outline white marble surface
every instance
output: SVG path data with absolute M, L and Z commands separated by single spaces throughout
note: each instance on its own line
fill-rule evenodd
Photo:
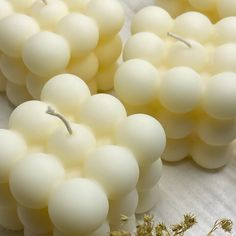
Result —
M 152 211 L 158 221 L 166 221 L 169 225 L 180 221 L 184 213 L 191 212 L 197 215 L 199 224 L 186 234 L 188 236 L 205 236 L 216 219 L 225 217 L 230 218 L 236 223 L 236 158 L 234 158 L 226 167 L 217 171 L 208 171 L 201 168 L 194 164 L 191 160 L 187 160 L 174 164 L 168 164 L 164 163 L 164 168 L 163 175 L 160 182 L 160 191 L 158 196 L 159 200 L 158 204 Z M 152 3 L 152 0 L 123 0 L 123 6 L 124 5 L 127 17 L 127 21 L 122 33 L 124 40 L 129 34 L 128 30 L 130 22 L 130 17 L 139 9 L 144 6 Z M 9 115 L 12 109 L 4 94 L 0 94 L 0 128 L 6 128 Z M 12 232 L 6 231 L 0 228 L 0 236 L 22 236 L 23 232 Z M 234 231 L 233 235 L 236 235 L 236 228 L 234 225 Z M 226 235 L 220 232 L 214 235 Z

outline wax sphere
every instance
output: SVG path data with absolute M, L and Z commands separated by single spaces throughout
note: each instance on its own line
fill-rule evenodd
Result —
M 17 58 L 13 58 L 3 54 L 0 60 L 0 68 L 2 72 L 9 81 L 16 84 L 23 85 L 26 83 L 26 76 L 28 72 L 28 70 L 21 59 Z
M 40 97 L 42 89 L 44 85 L 48 79 L 48 78 L 38 76 L 32 73 L 28 73 L 26 77 L 26 85 L 27 89 L 32 97 L 37 100 L 40 100 Z
M 185 0 L 177 0 L 179 1 L 173 0 L 167 0 L 169 1 L 163 0 L 155 0 L 156 5 L 166 10 L 171 16 L 176 17 L 185 11 L 184 10 L 186 3 L 185 5 Z
M 204 15 L 200 13 L 196 12 L 188 12 L 179 16 L 175 19 L 175 23 L 173 28 L 173 32 L 184 38 L 188 38 L 199 41 L 199 42 L 203 43 L 208 42 L 213 32 L 213 26 L 209 19 Z
M 235 118 L 236 114 L 236 92 L 235 94 L 236 88 L 236 73 L 226 72 L 222 73 L 221 73 L 214 76 L 208 81 L 205 93 L 204 100 L 204 107 L 207 113 L 214 117 L 218 118 L 223 119 Z
M 152 117 L 144 114 L 136 114 L 128 117 L 120 124 L 116 131 L 116 139 L 117 143 L 131 149 L 135 153 L 135 157 L 141 166 L 150 165 L 160 157 L 164 150 L 165 146 L 166 139 L 164 130 L 158 121 Z
M 118 65 L 119 64 L 115 63 L 106 68 L 101 68 L 98 72 L 94 79 L 97 81 L 97 85 L 99 90 L 102 91 L 107 91 L 112 89 L 114 84 L 114 76 L 118 67 Z
M 21 133 L 27 140 L 30 143 L 42 144 L 45 143 L 48 137 L 56 127 L 60 124 L 60 120 L 56 117 L 46 114 L 47 108 L 48 110 L 48 105 L 42 102 L 38 101 L 28 101 L 18 106 L 11 114 L 9 121 L 9 128 L 17 131 Z
M 108 41 L 103 41 L 98 44 L 98 46 L 95 50 L 96 55 L 99 61 L 99 65 L 101 66 L 105 66 L 107 67 L 117 61 L 117 60 L 121 54 L 122 48 L 122 41 L 120 36 L 118 35 L 117 35 Z
M 9 0 L 9 1 L 12 5 L 13 7 L 14 5 L 15 10 L 24 12 L 28 10 L 34 2 L 36 0 L 20 0 L 22 1 L 14 0 Z
M 31 72 L 41 76 L 49 77 L 63 71 L 69 62 L 70 58 L 70 49 L 68 44 L 66 40 L 61 36 L 51 32 L 43 31 L 31 37 L 25 44 L 23 51 L 23 60 L 26 65 Z
M 107 233 L 111 232 L 110 227 L 108 223 L 109 222 L 105 222 L 94 231 L 85 235 L 82 236 L 102 236 L 107 235 Z M 53 236 L 72 236 L 71 234 L 67 234 L 62 232 L 55 228 L 53 231 Z M 73 236 L 77 236 L 75 235 L 77 234 L 73 235 Z M 32 236 L 34 236 L 33 234 Z
M 213 60 L 212 64 L 214 72 L 218 73 L 227 71 L 232 72 L 236 72 L 236 67 L 235 62 L 236 56 L 236 43 L 227 43 L 229 44 L 224 44 L 216 48 L 213 57 L 212 61 Z
M 173 20 L 167 11 L 159 7 L 153 6 L 148 6 L 150 7 L 146 7 L 138 12 L 134 17 L 131 24 L 131 30 L 132 34 L 134 34 L 140 32 L 146 32 L 144 31 L 152 32 L 156 34 L 160 37 L 165 37 L 168 31 L 171 30 L 173 24 Z
M 9 81 L 7 81 L 6 84 L 6 94 L 10 102 L 15 106 L 17 106 L 24 102 L 25 102 L 32 99 L 32 98 L 27 89 L 25 85 L 17 85 L 19 84 L 12 83 Z
M 209 59 L 208 58 L 207 52 L 203 45 L 202 45 L 196 41 L 192 40 L 187 40 L 191 45 L 191 49 L 182 42 L 177 42 L 170 47 L 168 53 L 168 63 L 169 63 L 171 67 L 182 66 L 190 67 L 191 68 L 197 71 L 201 71 L 205 68 L 207 64 Z
M 52 231 L 52 224 L 48 214 L 48 210 L 47 208 L 39 209 L 32 209 L 21 206 L 18 206 L 17 209 L 18 216 L 21 222 L 23 223 L 24 227 L 25 227 L 34 232 L 38 234 L 44 234 L 49 232 Z
M 206 143 L 210 145 L 227 145 L 227 144 L 232 142 L 236 137 L 236 121 L 235 119 L 229 120 L 221 120 L 215 119 L 206 115 L 200 119 L 199 122 L 197 129 L 197 132 L 200 138 Z
M 160 87 L 160 101 L 163 106 L 170 111 L 178 113 L 185 113 L 190 111 L 194 109 L 199 103 L 201 99 L 203 90 L 203 82 L 201 76 L 193 70 L 187 67 L 175 67 L 166 72 L 161 82 Z
M 191 134 L 193 130 L 195 125 L 193 117 L 190 113 L 183 113 L 183 114 L 171 112 L 165 109 L 161 109 L 156 116 L 156 117 L 163 126 L 165 130 L 165 132 L 168 138 L 179 139 L 186 137 Z
M 125 216 L 129 217 L 135 214 L 135 211 L 137 207 L 138 203 L 138 194 L 136 189 L 119 199 L 109 201 L 109 213 L 108 215 L 109 223 L 113 225 L 118 224 L 118 226 L 121 222 L 121 215 L 125 215 Z
M 9 15 L 13 12 L 13 10 L 11 5 L 8 0 L 1 0 L 0 3 L 0 20 Z
M 90 97 L 82 104 L 80 109 L 77 115 L 78 120 L 82 123 L 89 125 L 97 134 L 107 134 L 113 132 L 114 130 L 117 126 L 126 116 L 126 111 L 122 103 L 116 98 L 110 95 L 106 94 L 98 94 Z
M 48 152 L 52 153 L 65 163 L 65 165 L 73 167 L 73 166 L 81 164 L 90 152 L 95 148 L 96 144 L 96 140 L 93 134 L 90 129 L 85 126 L 77 124 L 70 124 L 72 130 L 72 134 L 69 134 L 66 127 L 60 127 L 55 130 L 49 138 L 48 142 L 47 147 Z
M 37 1 L 35 1 L 32 5 L 30 11 L 31 16 L 35 18 L 40 25 L 42 29 L 50 30 L 55 28 L 56 24 L 65 16 L 68 14 L 68 9 L 64 1 L 58 0 L 46 0 L 46 4 L 41 0 Z
M 76 58 L 72 59 L 66 70 L 69 73 L 71 73 L 79 77 L 85 81 L 86 82 L 91 80 L 96 74 L 98 70 L 99 64 L 98 58 L 97 58 L 96 54 L 92 52 L 88 55 L 80 59 Z
M 124 12 L 122 6 L 119 1 L 115 0 L 91 0 L 88 5 L 87 7 L 86 14 L 94 19 L 98 25 L 99 29 L 99 34 L 101 38 L 107 38 L 114 37 L 121 29 L 124 23 L 125 17 Z
M 39 209 L 47 207 L 49 196 L 54 187 L 61 181 L 64 176 L 64 169 L 59 161 L 53 156 L 48 154 L 40 153 L 35 153 L 33 154 L 29 154 L 26 158 L 22 160 L 15 166 L 11 172 L 10 179 L 10 188 L 13 195 L 17 201 L 23 206 L 34 209 Z
M 70 11 L 75 12 L 80 12 L 84 13 L 86 11 L 88 3 L 91 1 L 89 0 L 65 0 L 65 2 L 68 6 L 70 10 Z
M 218 0 L 217 3 L 217 9 L 220 17 L 223 18 L 230 16 L 235 16 L 236 12 L 236 2 L 233 0 Z
M 54 77 L 48 81 L 47 82 L 44 86 L 41 93 L 41 100 L 53 105 L 57 107 L 58 110 L 64 113 L 73 114 L 77 111 L 83 102 L 90 97 L 90 92 L 85 82 L 78 77 L 74 75 L 70 74 L 61 74 Z
M 216 1 L 214 0 L 188 0 L 189 2 L 196 10 L 201 11 L 210 11 L 215 9 L 215 7 Z
M 7 79 L 6 78 L 2 73 L 0 69 L 0 92 L 4 92 L 6 88 Z
M 128 193 L 134 189 L 137 183 L 139 175 L 139 168 L 134 156 L 132 152 L 128 149 L 121 147 L 113 145 L 106 145 L 98 148 L 91 154 L 88 158 L 85 163 L 84 171 L 86 176 L 93 179 L 101 184 L 107 194 L 109 199 L 117 199 Z
M 60 20 L 56 28 L 56 32 L 58 33 L 66 39 L 69 43 L 72 51 L 72 55 L 76 57 L 80 57 L 92 51 L 97 45 L 99 37 L 99 33 L 98 28 L 95 21 L 89 17 L 85 15 L 78 13 L 71 13 L 66 16 Z
M 4 228 L 9 230 L 18 231 L 23 229 L 23 226 L 19 219 L 17 215 L 17 211 L 16 207 L 12 207 L 8 208 L 1 208 L 0 211 L 0 225 L 4 227 Z
M 11 193 L 10 189 L 9 188 L 9 184 L 7 183 L 0 183 L 0 193 L 1 191 L 0 198 L 0 209 L 7 208 L 16 207 L 17 205 L 15 204 L 17 204 L 14 198 Z
M 221 44 L 224 43 L 236 42 L 236 16 L 231 16 L 233 17 L 228 17 L 224 18 L 215 24 L 215 30 L 216 38 L 217 42 Z
M 152 164 L 140 168 L 140 175 L 139 180 L 137 186 L 138 191 L 144 191 L 150 189 L 155 186 L 161 177 L 162 173 L 162 162 L 160 158 Z
M 15 13 L 6 17 L 0 21 L 0 48 L 3 52 L 9 56 L 16 57 L 20 57 L 22 54 L 23 47 L 26 42 L 31 36 L 35 34 L 39 31 L 39 27 L 36 21 L 32 18 L 26 15 L 17 13 Z
M 157 196 L 159 191 L 159 187 L 157 183 L 154 187 L 146 191 L 139 192 L 138 194 L 139 198 L 138 205 L 136 210 L 136 214 L 139 214 L 144 213 L 152 209 L 158 201 L 158 197 Z
M 4 129 L 0 129 L 0 138 L 1 142 L 0 157 L 0 183 L 3 183 L 8 182 L 9 174 L 11 169 L 15 164 L 18 160 L 24 157 L 27 151 L 27 147 L 25 142 L 22 136 L 21 136 L 17 133 L 11 130 Z
M 153 64 L 154 66 L 158 66 L 163 58 L 164 50 L 164 43 L 158 36 L 151 32 L 141 32 L 131 36 L 126 43 L 124 48 L 123 57 L 125 61 L 129 60 L 130 59 L 138 58 L 146 60 Z
M 109 207 L 108 200 L 104 192 L 99 185 L 90 180 L 81 178 L 75 178 L 67 181 L 60 185 L 56 190 L 51 196 L 49 200 L 49 214 L 51 219 L 53 223 L 58 229 L 64 233 L 71 235 L 75 234 L 77 235 L 81 235 L 90 233 L 98 228 L 105 220 L 107 216 Z
M 166 147 L 164 152 L 162 156 L 160 157 L 164 160 L 170 162 L 174 162 L 179 161 L 183 159 L 189 155 L 190 151 L 190 143 L 191 145 L 189 138 L 186 138 L 182 139 L 167 139 Z
M 123 63 L 118 69 L 115 75 L 114 80 L 114 87 L 117 94 L 121 100 L 129 104 L 134 105 L 141 105 L 146 104 L 153 100 L 156 97 L 157 89 L 159 82 L 158 72 L 155 67 L 148 62 L 144 60 L 140 59 L 132 59 Z
M 228 163 L 231 158 L 233 155 L 233 146 L 228 145 L 222 146 L 214 146 L 208 145 L 202 142 L 203 141 L 199 141 L 194 143 L 193 149 L 191 154 L 194 161 L 199 165 L 205 168 L 210 169 L 215 169 L 223 167 L 226 163 Z

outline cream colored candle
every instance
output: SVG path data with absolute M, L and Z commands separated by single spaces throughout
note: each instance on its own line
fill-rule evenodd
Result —
M 137 183 L 139 175 L 139 171 L 138 164 L 133 153 L 128 150 L 128 149 L 113 145 L 106 145 L 96 149 L 88 158 L 85 163 L 85 173 L 88 177 L 97 181 L 101 184 L 109 198 L 110 199 L 116 199 L 122 196 L 127 194 L 134 189 Z M 122 171 L 122 177 L 120 174 Z
M 99 33 L 101 38 L 110 38 L 115 36 L 121 29 L 125 19 L 124 12 L 121 5 L 120 5 L 119 1 L 115 0 L 91 0 L 88 5 L 87 7 L 86 14 L 91 17 L 97 22 L 99 29 Z
M 47 137 L 51 134 L 53 130 L 59 126 L 60 122 L 57 118 L 46 114 L 47 109 L 48 105 L 42 102 L 38 101 L 29 101 L 22 104 L 15 109 L 12 113 L 9 119 L 9 127 L 14 130 L 16 130 L 22 134 L 26 140 L 30 143 L 40 144 L 45 143 Z
M 107 216 L 109 204 L 105 192 L 101 189 L 99 185 L 92 181 L 88 179 L 76 178 L 67 181 L 61 184 L 51 196 L 49 200 L 49 214 L 52 221 L 57 228 L 64 233 L 70 234 L 71 235 L 75 234 L 79 235 L 88 234 L 97 229 L 105 220 Z
M 126 111 L 122 103 L 116 98 L 107 94 L 99 94 L 91 96 L 89 89 L 80 78 L 70 74 L 60 74 L 47 81 L 43 88 L 41 96 L 46 101 L 29 101 L 22 104 L 15 109 L 11 115 L 9 123 L 10 130 L 4 130 L 0 133 L 5 141 L 4 149 L 0 150 L 0 174 L 0 189 L 3 193 L 0 197 L 0 209 L 4 205 L 3 212 L 7 217 L 0 214 L 0 224 L 9 229 L 24 229 L 25 236 L 46 236 L 50 235 L 71 236 L 81 235 L 86 236 L 103 236 L 109 232 L 115 224 L 125 229 L 133 229 L 135 224 L 133 220 L 124 226 L 119 221 L 121 213 L 126 214 L 131 218 L 135 219 L 134 215 L 137 209 L 138 201 L 137 187 L 143 191 L 145 209 L 150 210 L 154 203 L 151 188 L 158 182 L 161 172 L 161 162 L 159 158 L 164 150 L 165 142 L 165 134 L 159 122 L 154 118 L 141 114 L 127 117 Z M 42 79 L 30 74 L 37 79 Z M 60 106 L 60 112 L 56 111 Z M 58 93 L 61 89 L 62 93 Z
M 25 43 L 28 39 L 39 31 L 39 26 L 36 21 L 32 18 L 28 16 L 23 14 L 16 13 L 8 16 L 4 18 L 0 21 L 0 48 L 3 52 L 9 56 L 16 57 L 20 57 L 22 53 L 23 47 Z
M 42 90 L 41 96 L 41 100 L 54 105 L 52 106 L 56 106 L 59 111 L 67 113 L 70 115 L 75 115 L 76 112 L 80 106 L 86 99 L 90 97 L 90 92 L 88 88 L 85 83 L 80 79 L 74 75 L 70 74 L 62 74 L 54 77 L 48 81 L 45 85 Z
M 23 60 L 26 65 L 31 72 L 41 76 L 49 77 L 53 75 L 63 71 L 66 67 L 69 62 L 70 58 L 70 49 L 67 41 L 61 36 L 51 32 L 43 31 L 36 34 L 29 39 L 25 44 L 23 51 Z M 47 63 L 50 61 L 52 63 Z
M 64 176 L 64 169 L 60 162 L 56 160 L 54 156 L 48 154 L 40 153 L 36 153 L 29 155 L 18 164 L 12 171 L 10 178 L 10 188 L 12 193 L 15 198 L 21 205 L 34 209 L 39 209 L 47 207 L 50 193 L 56 185 L 60 183 Z
M 64 1 L 58 0 L 46 0 L 46 5 L 45 2 L 41 0 L 36 0 L 31 6 L 30 11 L 30 15 L 35 18 L 40 25 L 42 29 L 46 30 L 50 30 L 55 28 L 56 25 L 60 20 L 61 19 L 68 14 L 68 9 Z
M 110 95 L 106 94 L 98 94 L 89 98 L 82 104 L 80 109 L 77 114 L 77 118 L 80 122 L 90 126 L 94 130 L 97 135 L 109 135 L 113 133 L 115 129 L 127 116 L 126 111 L 122 103 L 116 98 Z
M 158 7 L 153 6 L 149 6 L 149 7 L 144 8 L 137 13 L 132 20 L 131 29 L 132 34 L 134 34 L 140 32 L 146 32 L 144 31 L 152 32 L 156 34 L 160 37 L 166 36 L 167 32 L 169 32 L 172 27 L 173 23 L 173 20 L 169 14 L 164 10 Z
M 95 137 L 89 128 L 85 126 L 72 123 L 70 125 L 72 130 L 72 134 L 69 134 L 67 129 L 64 127 L 60 127 L 55 130 L 49 138 L 47 146 L 47 150 L 55 155 L 67 166 L 72 167 L 77 165 L 81 165 L 87 157 L 90 152 L 94 150 L 96 145 L 96 141 Z
M 123 55 L 123 59 L 126 61 L 130 59 L 138 58 L 146 60 L 153 64 L 155 66 L 161 65 L 160 64 L 161 60 L 163 60 L 164 55 L 164 48 L 165 46 L 163 40 L 161 40 L 158 36 L 151 32 L 141 32 L 131 36 L 126 43 L 124 49 Z
M 71 48 L 72 54 L 75 57 L 80 57 L 85 55 L 92 51 L 92 50 L 96 48 L 98 42 L 99 36 L 99 31 L 96 22 L 91 18 L 85 15 L 78 13 L 71 13 L 66 16 L 60 20 L 56 28 L 56 32 L 65 38 L 69 43 Z

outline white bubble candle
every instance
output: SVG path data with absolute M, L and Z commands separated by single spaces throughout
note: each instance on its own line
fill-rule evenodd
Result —
M 61 73 L 71 73 L 83 79 L 88 85 L 92 93 L 110 91 L 113 87 L 113 79 L 115 71 L 117 67 L 116 63 L 121 54 L 122 44 L 119 33 L 124 23 L 124 12 L 120 2 L 117 0 L 83 0 L 76 1 L 72 0 L 22 0 L 20 4 L 15 0 L 8 1 L 2 0 L 0 6 L 0 90 L 5 91 L 10 101 L 16 106 L 25 101 L 33 99 L 39 100 L 42 87 L 49 78 Z
M 0 225 L 8 229 L 17 230 L 24 229 L 25 235 L 52 235 L 67 236 L 81 235 L 88 236 L 105 236 L 114 227 L 122 227 L 121 215 L 133 218 L 135 224 L 135 213 L 148 212 L 157 202 L 156 194 L 158 190 L 157 186 L 162 170 L 162 163 L 160 158 L 165 148 L 166 138 L 164 130 L 159 122 L 151 116 L 140 114 L 128 116 L 122 103 L 116 98 L 108 94 L 101 94 L 91 95 L 89 89 L 84 81 L 72 74 L 62 74 L 54 77 L 44 85 L 41 95 L 41 101 L 28 101 L 21 104 L 12 112 L 9 122 L 9 130 L 0 129 L 0 138 L 3 145 L 0 151 Z
M 236 43 L 234 28 L 236 24 L 236 17 L 227 17 L 214 24 L 204 15 L 198 12 L 187 12 L 174 19 L 163 9 L 156 6 L 149 6 L 139 11 L 134 17 L 131 24 L 132 35 L 125 44 L 123 55 L 124 63 L 120 65 L 115 74 L 114 81 L 115 92 L 118 98 L 123 101 L 129 114 L 143 112 L 151 115 L 160 120 L 165 129 L 167 136 L 167 147 L 162 157 L 166 161 L 178 161 L 188 156 L 192 156 L 193 160 L 203 167 L 211 169 L 219 168 L 225 165 L 234 155 L 232 143 L 236 137 L 235 125 L 236 121 L 236 69 L 235 65 Z

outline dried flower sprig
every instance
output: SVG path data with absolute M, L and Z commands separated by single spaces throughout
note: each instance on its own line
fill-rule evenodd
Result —
M 211 236 L 214 234 L 212 233 L 219 229 L 221 229 L 227 233 L 231 233 L 232 232 L 233 224 L 232 220 L 223 218 L 224 219 L 218 219 L 214 224 L 214 225 L 210 231 L 207 235 L 207 236 Z
M 191 213 L 187 214 L 185 214 L 182 221 L 178 224 L 171 225 L 169 228 L 163 223 L 160 223 L 156 224 L 154 220 L 154 216 L 149 214 L 145 214 L 141 223 L 139 223 L 136 227 L 136 232 L 133 232 L 133 233 L 121 230 L 122 231 L 114 231 L 110 233 L 110 236 L 182 236 L 197 223 L 197 221 L 196 216 Z M 233 227 L 233 223 L 232 220 L 228 219 L 218 219 L 210 231 L 207 235 L 208 236 L 213 236 L 213 232 L 214 232 L 219 229 L 220 229 L 227 233 L 231 233 Z M 121 215 L 121 222 L 123 223 L 127 223 L 129 219 L 126 215 Z
M 180 236 L 184 235 L 184 233 L 192 227 L 193 227 L 193 225 L 197 224 L 197 222 L 196 218 L 193 214 L 189 213 L 191 214 L 186 214 L 184 215 L 184 219 L 181 223 L 177 224 L 171 226 L 171 230 L 172 230 L 174 236 Z

